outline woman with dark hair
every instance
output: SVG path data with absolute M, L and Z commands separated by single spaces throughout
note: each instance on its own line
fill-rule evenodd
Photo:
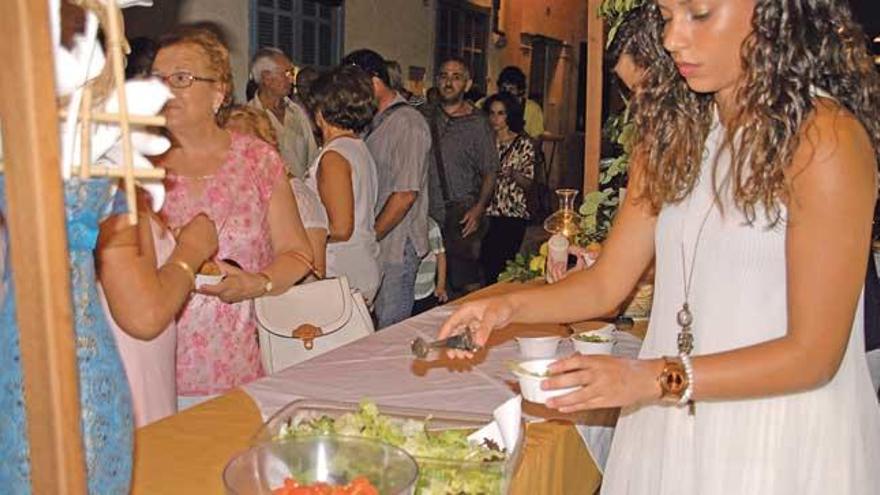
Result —
M 352 286 L 361 292 L 369 304 L 377 292 L 381 279 L 378 261 L 379 248 L 374 229 L 374 213 L 378 190 L 375 163 L 359 133 L 370 123 L 376 108 L 370 77 L 363 70 L 347 64 L 323 74 L 313 83 L 309 100 L 310 110 L 322 135 L 324 145 L 320 154 L 310 168 L 307 183 L 319 196 L 326 210 L 329 221 L 326 267 L 328 276 L 346 276 Z
M 610 494 L 772 494 L 876 493 L 880 483 L 880 415 L 865 359 L 862 297 L 874 205 L 877 195 L 877 158 L 880 147 L 880 79 L 845 0 L 714 0 L 708 3 L 655 0 L 648 3 L 648 21 L 643 27 L 667 52 L 649 65 L 633 103 L 635 140 L 629 192 L 597 264 L 552 285 L 465 304 L 441 327 L 440 338 L 472 328 L 478 344 L 485 344 L 491 330 L 515 322 L 568 322 L 598 317 L 620 304 L 656 255 L 656 288 L 650 325 L 638 359 L 576 355 L 554 362 L 543 388 L 577 387 L 573 392 L 549 400 L 547 406 L 564 412 L 622 406 L 601 489 Z
M 526 193 L 534 177 L 536 151 L 533 142 L 524 131 L 523 109 L 515 97 L 508 93 L 498 93 L 486 99 L 483 106 L 495 135 L 500 164 L 495 190 L 491 201 L 485 212 L 489 220 L 489 227 L 486 235 L 481 244 L 480 257 L 486 283 L 493 284 L 504 268 L 506 261 L 514 258 L 523 240 L 529 217 L 526 201 Z

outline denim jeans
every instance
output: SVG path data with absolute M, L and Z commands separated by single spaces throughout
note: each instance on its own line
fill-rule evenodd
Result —
M 416 276 L 420 260 L 411 241 L 407 238 L 404 250 L 404 255 L 402 261 L 398 263 L 383 263 L 384 276 L 383 281 L 375 300 L 375 311 L 378 323 L 377 330 L 387 327 L 410 317 L 414 301 L 414 288 Z

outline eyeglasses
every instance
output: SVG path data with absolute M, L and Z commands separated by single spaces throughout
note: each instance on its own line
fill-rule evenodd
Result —
M 189 88 L 193 83 L 194 81 L 205 82 L 218 82 L 217 79 L 196 76 L 189 72 L 181 71 L 167 75 L 163 75 L 155 72 L 151 74 L 152 76 L 160 79 L 172 88 L 181 89 Z

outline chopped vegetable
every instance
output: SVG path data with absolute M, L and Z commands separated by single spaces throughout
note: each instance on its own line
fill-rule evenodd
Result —
M 272 495 L 379 495 L 378 489 L 365 477 L 355 477 L 350 483 L 343 485 L 333 485 L 321 482 L 309 484 L 301 484 L 293 478 L 286 478 L 282 487 L 277 488 L 272 491 Z
M 335 419 L 328 416 L 292 418 L 288 424 L 283 426 L 276 438 L 281 439 L 315 434 L 357 436 L 376 439 L 404 449 L 416 459 L 421 471 L 416 491 L 419 495 L 478 494 L 502 494 L 503 472 L 503 462 L 507 457 L 507 453 L 491 443 L 475 444 L 469 442 L 467 437 L 473 430 L 456 429 L 429 431 L 430 416 L 423 421 L 396 418 L 380 414 L 378 407 L 373 403 L 364 401 L 356 412 L 346 413 Z
M 574 336 L 573 338 L 583 342 L 594 343 L 604 343 L 611 342 L 611 340 L 601 335 L 597 334 L 588 334 L 579 334 Z

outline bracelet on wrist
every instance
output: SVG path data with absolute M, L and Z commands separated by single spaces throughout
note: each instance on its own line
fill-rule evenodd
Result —
M 661 389 L 661 394 L 660 399 L 666 402 L 673 402 L 677 404 L 683 397 L 689 385 L 687 372 L 680 358 L 676 357 L 663 357 L 664 365 L 660 374 L 657 379 Z
M 191 287 L 195 287 L 195 272 L 189 264 L 182 260 L 175 260 L 167 262 L 166 265 L 175 266 L 181 269 L 188 275 L 190 282 Z
M 679 358 L 683 366 L 686 375 L 687 385 L 681 397 L 677 403 L 678 406 L 684 406 L 689 404 L 693 395 L 694 383 L 694 374 L 692 361 L 690 355 L 685 353 L 680 353 Z

